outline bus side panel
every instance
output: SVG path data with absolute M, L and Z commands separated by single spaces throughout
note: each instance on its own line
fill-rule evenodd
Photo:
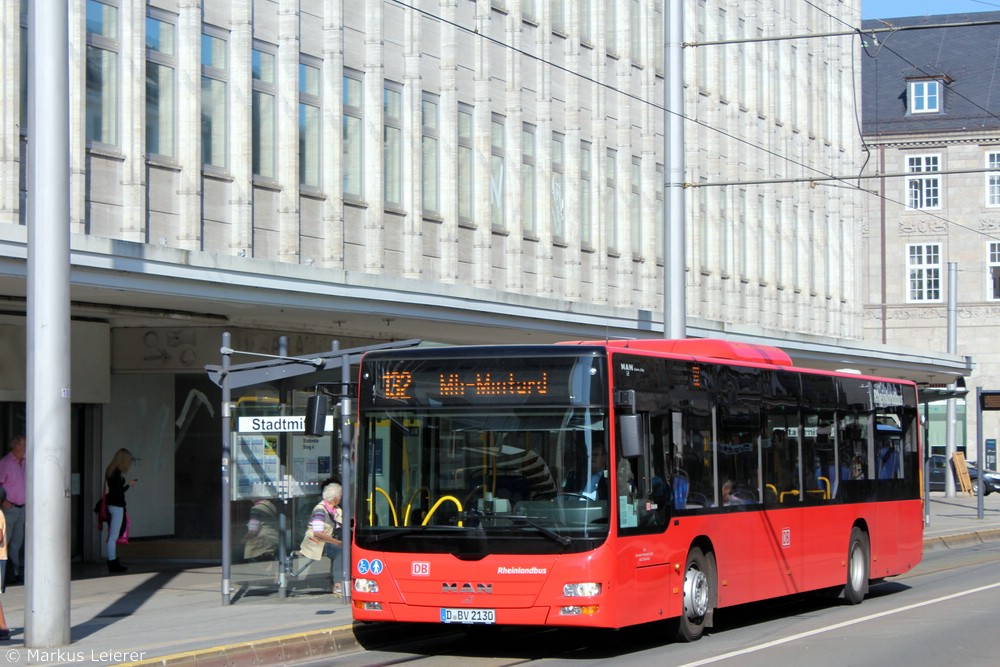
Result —
M 681 517 L 673 521 L 666 535 L 672 548 L 670 559 L 682 569 L 674 579 L 674 587 L 681 586 L 683 565 L 690 547 L 699 537 L 711 545 L 716 557 L 718 576 L 718 606 L 722 607 L 842 585 L 846 582 L 846 562 L 852 526 L 858 521 L 869 528 L 872 547 L 872 579 L 904 573 L 920 561 L 922 540 L 922 522 L 919 500 L 897 503 L 863 504 L 737 512 L 702 516 Z M 667 613 L 671 616 L 679 615 L 682 601 L 674 589 Z
M 878 530 L 872 530 L 871 543 L 872 560 L 871 577 L 875 579 L 904 573 L 916 566 L 922 558 L 923 548 L 923 506 L 920 500 L 903 501 L 880 504 Z

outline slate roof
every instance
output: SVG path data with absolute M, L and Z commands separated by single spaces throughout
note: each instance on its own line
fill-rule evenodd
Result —
M 868 30 L 888 27 L 880 20 L 862 21 L 864 47 L 861 56 L 862 84 L 862 132 L 865 137 L 894 134 L 967 132 L 1000 129 L 1000 11 L 883 19 L 894 26 L 926 26 L 962 23 L 979 24 L 959 27 L 915 29 L 876 33 L 877 45 Z M 907 82 L 913 78 L 946 77 L 942 97 L 943 109 L 940 114 L 907 114 Z

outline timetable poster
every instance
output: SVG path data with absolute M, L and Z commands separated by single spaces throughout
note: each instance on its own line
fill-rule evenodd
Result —
M 277 498 L 279 494 L 280 470 L 280 460 L 278 455 L 277 436 L 234 434 L 235 444 L 235 482 L 233 486 L 233 500 L 249 498 Z

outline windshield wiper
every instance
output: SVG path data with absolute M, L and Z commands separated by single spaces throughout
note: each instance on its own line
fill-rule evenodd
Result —
M 482 520 L 498 520 L 506 519 L 525 524 L 533 528 L 543 535 L 564 546 L 571 544 L 571 538 L 563 535 L 547 527 L 536 522 L 535 517 L 531 517 L 519 514 L 488 514 L 474 508 L 469 508 L 463 512 L 466 519 L 474 517 L 478 517 Z M 480 529 L 482 526 L 482 521 L 480 521 Z
M 561 534 L 547 527 L 536 522 L 533 517 L 529 517 L 524 515 L 510 514 L 505 515 L 501 515 L 501 518 L 509 519 L 523 523 L 533 528 L 543 535 L 564 546 L 571 544 L 571 538 Z

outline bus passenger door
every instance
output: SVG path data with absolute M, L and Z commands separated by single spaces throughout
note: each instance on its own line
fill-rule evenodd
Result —
M 659 427 L 651 428 L 659 420 L 651 420 L 649 413 L 623 414 L 618 419 L 618 435 L 613 462 L 613 501 L 617 516 L 617 554 L 619 584 L 630 593 L 621 596 L 620 612 L 624 622 L 644 622 L 661 618 L 669 593 L 670 572 L 664 535 L 668 521 L 670 496 L 666 481 L 665 456 L 665 431 L 658 433 Z

